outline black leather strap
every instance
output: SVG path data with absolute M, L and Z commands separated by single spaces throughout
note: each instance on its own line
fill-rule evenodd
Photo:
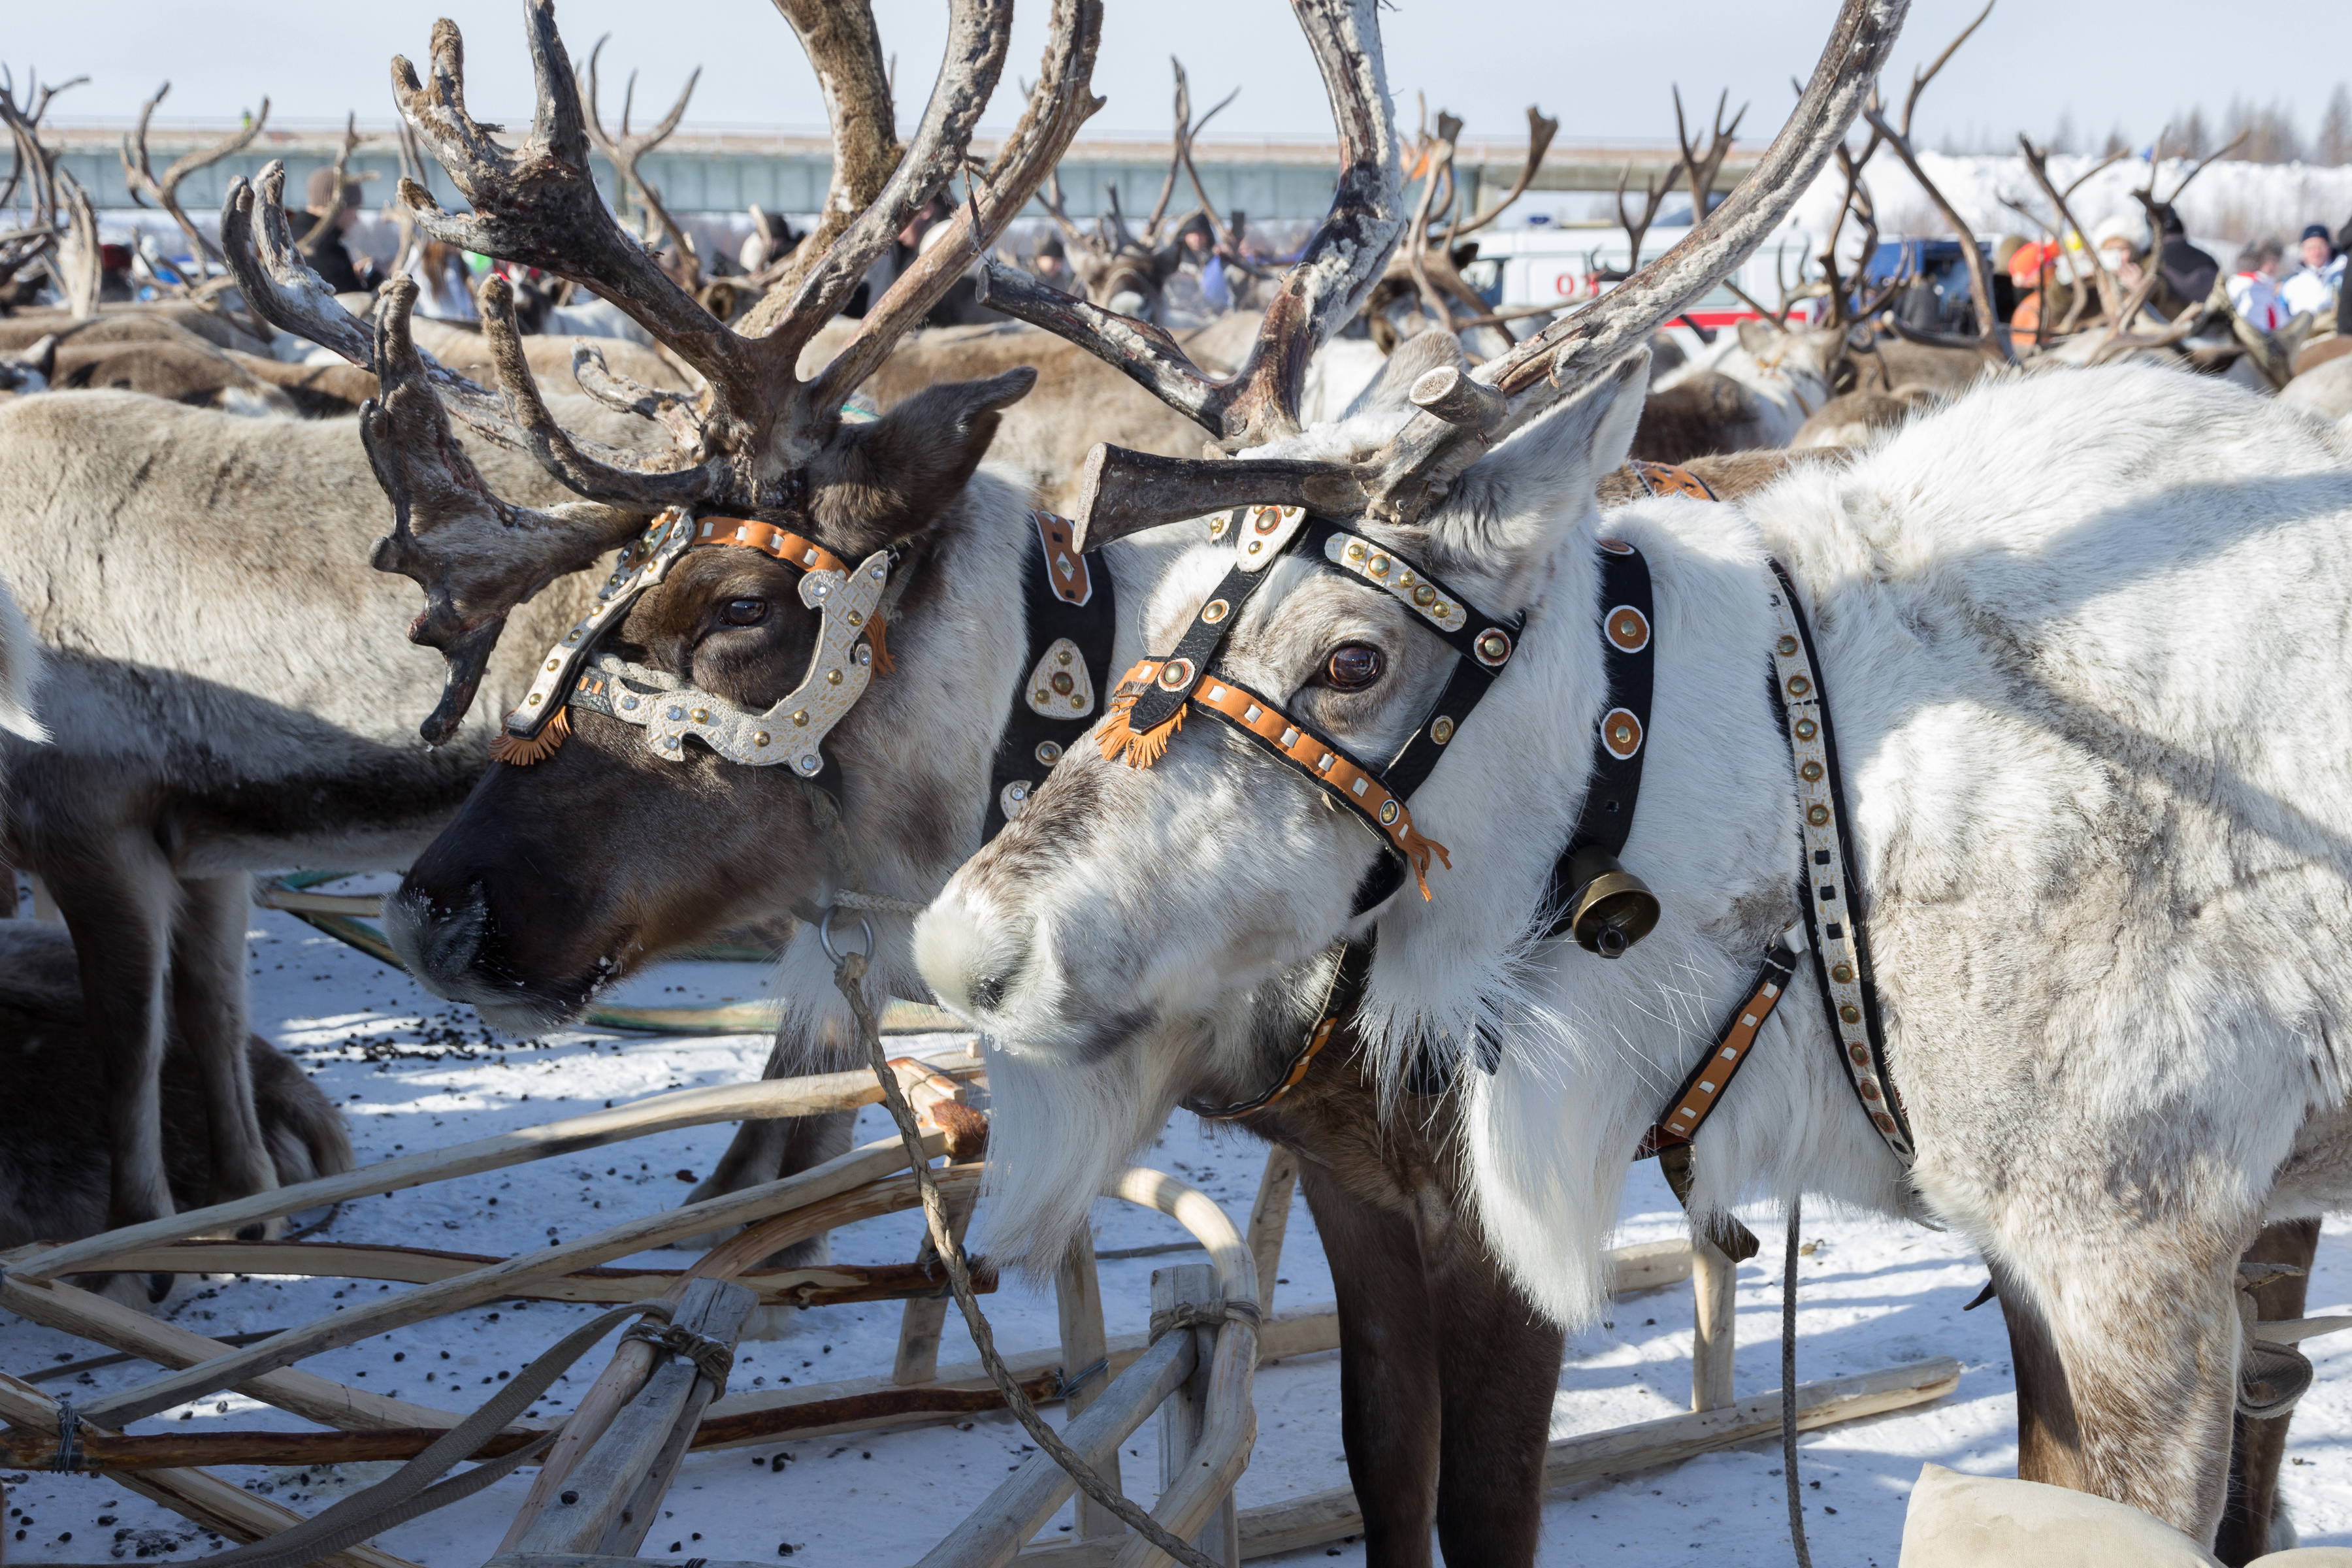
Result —
M 1041 783 L 1061 754 L 1086 734 L 1108 703 L 1114 677 L 1110 665 L 1117 623 L 1113 581 L 1099 551 L 1085 557 L 1091 595 L 1085 605 L 1072 605 L 1053 590 L 1051 552 L 1041 532 L 1036 537 L 1032 569 L 1023 574 L 1028 646 L 1010 701 L 1009 716 L 992 767 L 983 826 L 983 843 L 992 840 L 1006 824 L 1006 790 L 1023 784 L 1024 799 Z M 1083 712 L 1063 717 L 1037 713 L 1029 701 L 1031 680 L 1054 644 L 1066 637 L 1077 646 L 1096 701 Z
M 1633 825 L 1648 738 L 1654 680 L 1654 615 L 1647 564 L 1632 546 L 1610 540 L 1600 548 L 1602 645 L 1609 695 L 1594 741 L 1590 781 L 1578 824 L 1555 864 L 1547 892 L 1540 935 L 1549 941 L 1569 930 L 1569 901 L 1577 890 L 1571 868 L 1580 851 L 1596 847 L 1614 857 L 1622 851 Z M 1622 729 L 1621 715 L 1631 716 L 1630 755 L 1616 740 Z M 1639 620 L 1638 632 L 1629 635 L 1627 609 Z
M 1162 666 L 1162 676 L 1182 660 L 1184 678 L 1171 685 L 1162 680 L 1139 693 L 1129 715 L 1129 728 L 1138 732 L 1151 731 L 1175 715 L 1219 655 L 1243 606 L 1263 584 L 1272 568 L 1246 572 L 1238 566 L 1231 567 L 1198 611 Z

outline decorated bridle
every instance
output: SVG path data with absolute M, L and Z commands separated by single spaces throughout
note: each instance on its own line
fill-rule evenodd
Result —
M 644 728 L 655 755 L 678 761 L 688 736 L 701 741 L 724 760 L 751 766 L 788 764 L 805 780 L 818 781 L 827 766 L 822 744 L 867 688 L 872 674 L 890 672 L 882 607 L 898 561 L 892 551 L 877 552 L 853 570 L 823 545 L 769 523 L 715 515 L 695 518 L 673 508 L 660 515 L 621 556 L 589 612 L 554 646 L 490 750 L 495 760 L 527 766 L 552 753 L 569 734 L 569 710 L 581 707 Z M 821 617 L 814 652 L 800 686 L 765 711 L 755 712 L 597 646 L 644 594 L 663 581 L 688 551 L 705 547 L 750 549 L 800 571 L 800 598 Z M 1030 513 L 1035 531 L 1035 565 L 1024 577 L 1029 652 L 993 766 L 982 837 L 990 840 L 1021 811 L 1040 780 L 1092 723 L 1108 673 L 1116 621 L 1114 587 L 1099 556 L 1077 552 L 1070 521 L 1038 510 Z
M 1301 773 L 1371 830 L 1382 853 L 1356 889 L 1352 915 L 1366 914 L 1398 890 L 1409 868 L 1426 900 L 1429 861 L 1451 864 L 1446 849 L 1414 828 L 1408 803 L 1516 651 L 1525 616 L 1495 617 L 1393 549 L 1299 508 L 1243 507 L 1212 520 L 1211 540 L 1232 539 L 1236 559 L 1167 655 L 1141 660 L 1122 679 L 1097 743 L 1104 756 L 1143 769 L 1156 763 L 1192 708 L 1233 728 Z M 1233 626 L 1275 561 L 1292 555 L 1386 591 L 1456 652 L 1456 665 L 1437 699 L 1386 766 L 1373 766 L 1286 710 L 1282 703 L 1225 675 L 1217 666 Z M 1651 683 L 1651 598 L 1647 568 L 1633 546 L 1609 540 L 1601 548 L 1605 610 L 1601 621 L 1611 695 L 1595 736 L 1593 780 L 1578 828 L 1554 868 L 1549 925 L 1605 958 L 1619 956 L 1655 926 L 1659 911 L 1654 895 L 1617 861 L 1631 826 L 1647 727 Z M 1246 1101 L 1192 1109 L 1206 1118 L 1234 1119 L 1262 1111 L 1295 1088 L 1359 1003 L 1372 963 L 1374 937 L 1339 939 L 1329 984 L 1314 1021 L 1273 1085 Z
M 1237 510 L 1212 523 L 1213 540 L 1238 531 L 1238 558 L 1168 657 L 1141 661 L 1122 682 L 1099 742 L 1104 755 L 1147 768 L 1165 751 L 1189 704 L 1230 724 L 1306 774 L 1379 832 L 1391 876 L 1367 875 L 1353 912 L 1365 914 L 1402 885 L 1402 866 L 1411 864 L 1427 898 L 1426 860 L 1446 851 L 1412 830 L 1405 802 L 1511 655 L 1523 620 L 1489 617 L 1393 552 L 1295 509 Z M 1808 626 L 1788 572 L 1775 561 L 1772 605 L 1780 627 L 1772 650 L 1774 703 L 1793 756 L 1804 845 L 1803 916 L 1771 942 L 1750 985 L 1640 1144 L 1635 1158 L 1657 1157 L 1678 1200 L 1690 1202 L 1693 1140 L 1742 1066 L 1808 949 L 1857 1102 L 1906 1171 L 1916 1156 L 1909 1126 L 1888 1070 L 1834 742 Z M 1388 768 L 1372 770 L 1263 696 L 1221 676 L 1213 667 L 1234 617 L 1275 558 L 1301 552 L 1384 588 L 1412 606 L 1463 656 L 1443 694 Z M 1654 894 L 1619 864 L 1637 801 L 1653 688 L 1653 609 L 1648 569 L 1632 545 L 1603 539 L 1599 542 L 1603 660 L 1608 689 L 1580 818 L 1552 869 L 1538 931 L 1547 939 L 1570 934 L 1588 951 L 1613 959 L 1654 928 L 1661 911 Z M 1341 938 L 1325 996 L 1303 1039 L 1269 1088 L 1244 1102 L 1191 1108 L 1209 1119 L 1246 1118 L 1266 1110 L 1295 1088 L 1360 1000 L 1375 952 L 1372 935 Z M 1717 499 L 1703 480 L 1677 467 L 1636 460 L 1630 467 L 1648 494 Z M 1758 1243 L 1735 1219 L 1717 1217 L 1709 1239 L 1738 1259 L 1754 1256 Z M 1423 1057 L 1408 1075 L 1414 1092 L 1441 1093 L 1456 1065 Z M 1482 1068 L 1499 1067 L 1500 1044 L 1483 1036 L 1473 1046 Z
M 698 518 L 674 507 L 661 513 L 622 555 L 588 613 L 550 650 L 520 706 L 509 713 L 490 752 L 496 761 L 528 766 L 552 753 L 569 734 L 569 709 L 577 706 L 645 729 L 647 746 L 658 758 L 682 760 L 684 739 L 693 737 L 729 762 L 752 766 L 789 765 L 803 778 L 814 778 L 825 769 L 822 743 L 866 689 L 876 667 L 890 668 L 878 609 L 888 584 L 894 558 L 888 550 L 876 552 L 853 569 L 814 541 L 766 522 L 712 514 Z M 801 684 L 765 711 L 755 712 L 598 646 L 644 594 L 662 582 L 689 550 L 705 547 L 750 549 L 800 572 L 799 597 L 821 619 L 814 651 Z

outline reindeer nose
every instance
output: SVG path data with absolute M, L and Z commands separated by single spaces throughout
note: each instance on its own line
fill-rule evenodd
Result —
M 1034 919 L 1025 915 L 1006 916 L 975 909 L 959 893 L 950 891 L 937 901 L 918 920 L 914 934 L 914 954 L 919 969 L 942 1005 L 968 1017 L 1000 1010 L 1029 961 Z
M 453 908 L 436 909 L 431 897 L 421 889 L 406 889 L 385 903 L 383 921 L 386 938 L 411 972 L 427 988 L 446 995 L 444 988 L 467 977 L 480 952 L 488 922 L 488 905 L 479 883 L 472 885 Z

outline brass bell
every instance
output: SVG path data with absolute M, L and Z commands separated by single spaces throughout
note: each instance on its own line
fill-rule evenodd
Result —
M 1570 879 L 1576 889 L 1569 900 L 1570 927 L 1578 943 L 1587 951 L 1611 960 L 1619 957 L 1654 929 L 1662 914 L 1660 901 L 1639 878 L 1625 870 L 1613 855 L 1595 847 L 1580 850 L 1572 861 Z

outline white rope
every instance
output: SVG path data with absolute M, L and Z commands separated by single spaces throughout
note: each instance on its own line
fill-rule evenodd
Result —
M 856 910 L 886 912 L 917 916 L 929 907 L 927 902 L 856 890 L 842 890 L 835 895 L 833 902 L 835 907 Z

